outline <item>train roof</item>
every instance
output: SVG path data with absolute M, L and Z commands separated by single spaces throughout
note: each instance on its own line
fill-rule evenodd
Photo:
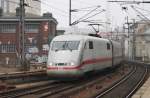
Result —
M 61 35 L 57 36 L 52 40 L 55 41 L 61 41 L 65 40 L 69 41 L 76 40 L 84 40 L 82 39 L 86 40 L 90 39 L 97 40 L 106 41 L 110 41 L 107 39 L 96 37 L 85 35 L 81 35 L 71 34 L 67 34 L 65 35 Z

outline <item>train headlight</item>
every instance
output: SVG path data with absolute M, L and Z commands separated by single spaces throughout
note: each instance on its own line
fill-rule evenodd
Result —
M 72 62 L 69 64 L 72 66 L 76 65 Z
M 50 61 L 49 66 L 53 66 L 53 63 L 51 62 Z

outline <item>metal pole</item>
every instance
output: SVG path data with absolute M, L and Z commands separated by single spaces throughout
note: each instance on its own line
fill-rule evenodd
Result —
M 127 20 L 128 32 L 128 56 L 130 60 L 130 47 L 129 49 L 130 45 L 129 47 L 130 43 L 129 30 L 129 26 L 128 17 L 127 15 Z
M 127 20 L 128 32 L 128 39 L 129 37 L 129 22 L 128 17 L 127 15 Z
M 136 51 L 135 47 L 136 49 L 135 44 L 135 27 L 136 23 L 135 25 L 135 19 L 133 19 L 133 52 L 132 50 L 133 54 L 132 53 L 133 57 L 133 61 L 135 58 L 135 52 Z
M 72 25 L 71 20 L 71 0 L 70 0 L 69 5 L 69 26 L 71 26 Z
M 26 67 L 25 59 L 25 55 L 24 48 L 25 50 L 24 43 L 24 32 L 25 34 L 24 26 L 25 18 L 24 20 L 25 14 L 25 10 L 24 5 L 25 7 L 24 3 L 24 0 L 20 0 L 20 32 L 19 32 L 20 34 L 19 38 L 20 36 L 20 62 L 22 67 L 23 65 L 24 71 Z

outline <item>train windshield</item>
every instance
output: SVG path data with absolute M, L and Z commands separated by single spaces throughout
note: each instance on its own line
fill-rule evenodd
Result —
M 60 50 L 77 50 L 79 45 L 80 41 L 53 41 L 51 50 L 59 51 Z

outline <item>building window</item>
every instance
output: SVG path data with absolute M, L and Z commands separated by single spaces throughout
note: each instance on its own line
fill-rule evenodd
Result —
M 25 32 L 28 33 L 38 33 L 39 28 L 39 24 L 26 24 L 25 28 Z
M 0 24 L 0 33 L 15 33 L 16 31 L 16 25 L 14 24 Z
M 14 44 L 1 44 L 0 47 L 0 53 L 14 53 L 16 50 L 16 45 Z
M 27 45 L 26 43 L 25 48 L 25 53 L 28 53 L 30 48 L 34 47 L 31 45 Z

